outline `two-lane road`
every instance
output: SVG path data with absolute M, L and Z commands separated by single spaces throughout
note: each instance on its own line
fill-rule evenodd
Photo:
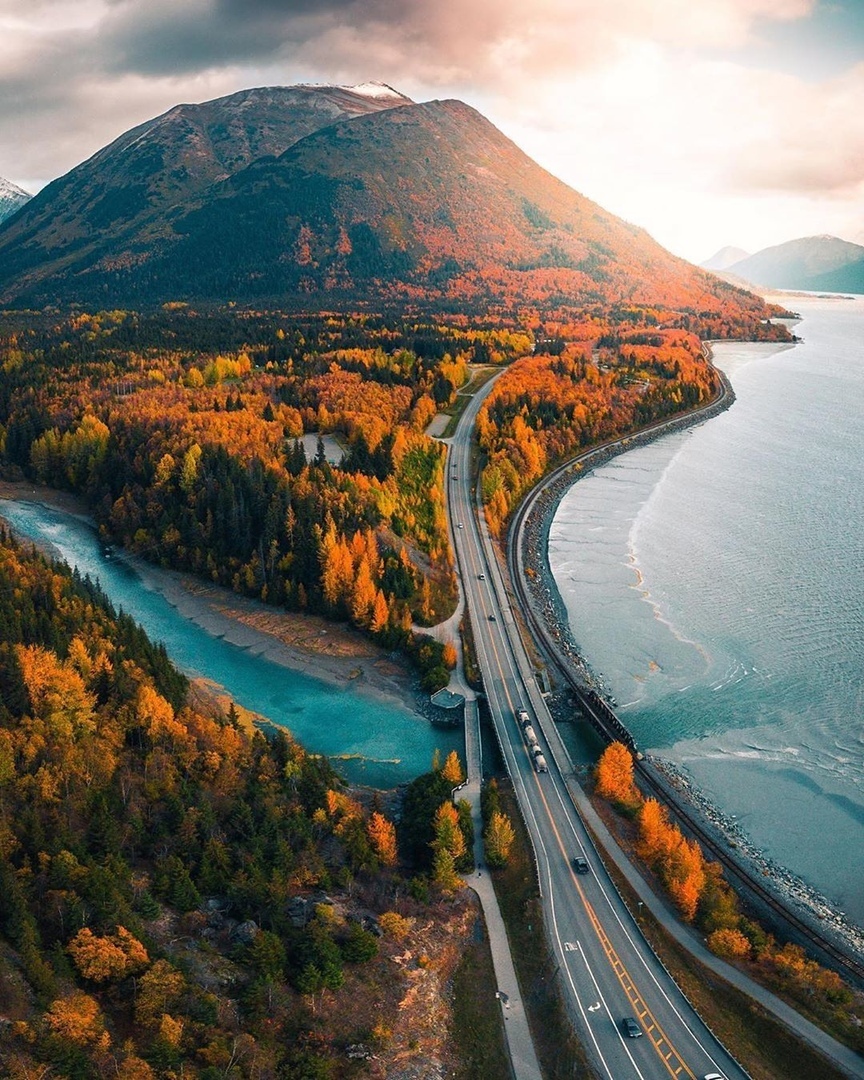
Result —
M 647 945 L 612 884 L 575 809 L 559 765 L 567 770 L 567 759 L 525 653 L 491 543 L 476 510 L 471 483 L 471 445 L 476 414 L 489 386 L 476 393 L 463 415 L 452 444 L 448 468 L 448 499 L 460 573 L 470 615 L 484 687 L 503 753 L 534 845 L 548 937 L 558 964 L 573 1022 L 593 1061 L 598 1075 L 613 1080 L 666 1080 L 670 1077 L 695 1080 L 714 1073 L 732 1080 L 745 1080 L 746 1076 L 699 1019 Z M 548 773 L 536 773 L 516 712 L 526 710 L 548 764 Z M 629 1038 L 623 1023 L 625 1016 L 635 1019 L 640 1035 Z M 572 860 L 578 856 L 588 860 L 589 873 L 577 873 Z

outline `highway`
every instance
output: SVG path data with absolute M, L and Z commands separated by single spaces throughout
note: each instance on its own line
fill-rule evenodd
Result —
M 464 412 L 451 445 L 447 473 L 448 502 L 461 581 L 469 611 L 484 687 L 503 754 L 534 846 L 548 937 L 557 963 L 573 1023 L 600 1077 L 610 1080 L 666 1080 L 670 1077 L 694 1080 L 713 1074 L 733 1080 L 745 1080 L 747 1074 L 727 1053 L 699 1019 L 648 946 L 612 884 L 577 813 L 565 782 L 567 759 L 526 654 L 505 589 L 499 566 L 471 487 L 471 457 L 474 420 L 491 383 L 476 393 Z M 548 764 L 548 773 L 537 773 L 515 713 L 526 710 Z M 628 1038 L 622 1022 L 626 1016 L 636 1020 L 641 1035 Z M 573 858 L 586 858 L 591 871 L 576 873 Z

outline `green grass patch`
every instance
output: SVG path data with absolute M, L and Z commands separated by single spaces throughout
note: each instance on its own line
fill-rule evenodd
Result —
M 476 653 L 476 648 L 469 611 L 466 605 L 459 628 L 462 640 L 463 662 L 466 681 L 470 687 L 476 691 L 481 691 L 483 686 L 482 678 Z
M 490 949 L 482 914 L 478 913 L 474 938 L 465 949 L 462 959 L 452 979 L 453 1009 L 453 1022 L 451 1033 L 459 1060 L 461 1064 L 456 1074 L 457 1080 L 510 1080 L 511 1070 L 504 1035 L 501 1007 L 495 995 L 496 982 Z
M 450 418 L 442 434 L 441 438 L 449 438 L 453 436 L 459 421 L 473 395 L 502 368 L 493 366 L 486 368 L 480 368 L 473 372 L 471 381 L 458 393 L 453 404 L 448 409 L 444 410 Z

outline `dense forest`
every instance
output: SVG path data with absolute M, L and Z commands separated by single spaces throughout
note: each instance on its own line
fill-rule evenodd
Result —
M 341 317 L 294 318 L 234 313 L 199 314 L 178 305 L 147 316 L 120 311 L 58 319 L 48 316 L 7 316 L 0 324 L 0 440 L 7 477 L 26 476 L 85 495 L 107 537 L 154 561 L 206 576 L 213 581 L 293 610 L 313 610 L 363 626 L 386 646 L 404 649 L 416 657 L 428 688 L 435 690 L 448 680 L 442 647 L 410 627 L 437 622 L 452 610 L 455 586 L 444 515 L 443 446 L 423 433 L 437 410 L 450 404 L 473 362 L 504 362 L 527 351 L 530 337 L 519 328 L 450 326 Z M 322 445 L 304 450 L 303 435 L 338 438 L 341 460 L 329 461 Z
M 535 354 L 516 361 L 499 380 L 478 414 L 477 432 L 484 459 L 481 480 L 487 518 L 492 533 L 499 537 L 510 514 L 524 495 L 550 468 L 593 445 L 709 402 L 718 392 L 717 374 L 704 357 L 700 336 L 685 327 L 694 320 L 672 317 L 667 313 L 632 308 L 614 317 L 547 325 L 547 337 L 539 341 Z M 755 322 L 744 330 L 752 339 L 787 335 L 784 326 Z M 711 318 L 706 318 L 706 327 L 696 320 L 702 334 L 723 329 Z
M 348 791 L 328 765 L 279 732 L 268 739 L 239 727 L 235 712 L 205 709 L 189 698 L 187 682 L 129 618 L 116 613 L 94 585 L 1 537 L 0 551 L 0 1075 L 11 1077 L 242 1077 L 319 1078 L 369 1075 L 369 1058 L 439 1052 L 447 1033 L 446 998 L 436 981 L 456 965 L 458 939 L 475 918 L 466 900 L 453 895 L 473 840 L 449 794 L 462 773 L 454 754 L 408 788 L 397 833 L 390 809 Z M 440 1031 L 414 1047 L 396 1007 L 425 980 L 443 1012 Z
M 160 564 L 186 570 L 290 610 L 314 611 L 361 626 L 384 645 L 413 655 L 429 691 L 446 684 L 452 659 L 437 642 L 413 629 L 448 617 L 456 600 L 444 505 L 444 446 L 424 432 L 437 412 L 454 407 L 457 394 L 480 365 L 510 365 L 479 417 L 478 433 L 486 461 L 481 482 L 493 531 L 497 532 L 520 496 L 551 465 L 582 447 L 703 402 L 715 393 L 715 376 L 702 355 L 699 335 L 783 336 L 786 328 L 763 321 L 764 307 L 691 313 L 633 307 L 587 309 L 580 318 L 541 319 L 534 313 L 479 321 L 463 316 L 444 319 L 195 310 L 183 304 L 168 304 L 149 314 L 121 311 L 64 316 L 28 312 L 0 315 L 0 451 L 5 476 L 31 478 L 85 495 L 106 537 Z

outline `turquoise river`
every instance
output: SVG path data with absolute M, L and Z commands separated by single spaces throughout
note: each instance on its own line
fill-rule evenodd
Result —
M 261 654 L 259 648 L 242 648 L 210 634 L 182 615 L 121 558 L 109 558 L 93 527 L 81 519 L 34 502 L 7 500 L 0 502 L 0 511 L 19 534 L 50 546 L 62 559 L 99 583 L 114 605 L 134 617 L 154 640 L 163 642 L 172 660 L 187 674 L 206 678 L 222 686 L 237 702 L 288 729 L 308 750 L 332 757 L 334 766 L 351 781 L 385 789 L 408 781 L 429 769 L 435 748 L 445 754 L 454 747 L 464 754 L 464 741 L 461 729 L 435 727 L 410 707 L 354 688 L 341 688 L 293 670 Z

